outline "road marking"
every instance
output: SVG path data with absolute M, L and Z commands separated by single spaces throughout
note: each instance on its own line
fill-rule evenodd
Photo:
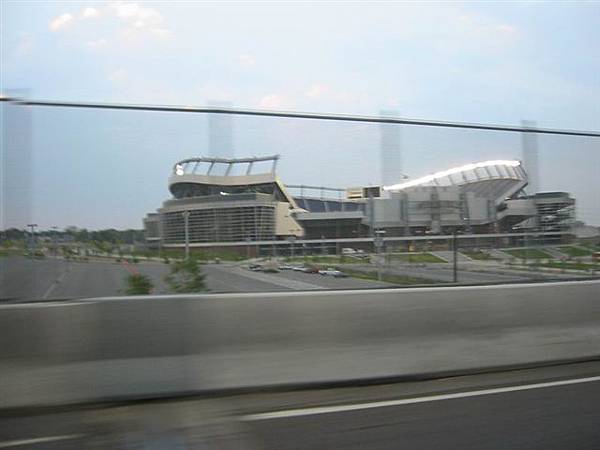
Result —
M 35 438 L 19 440 L 5 441 L 0 442 L 0 448 L 7 448 L 20 446 L 52 442 L 59 441 L 76 439 L 85 436 L 81 434 L 74 434 L 72 435 L 49 436 L 45 437 Z
M 561 386 L 600 381 L 600 376 L 566 380 L 525 385 L 513 386 L 447 394 L 375 402 L 355 404 L 318 407 L 288 410 L 253 414 L 242 416 L 240 420 L 247 421 L 255 421 L 275 419 L 334 413 L 379 408 L 430 402 L 497 394 L 504 393 Z
M 49 295 L 50 295 L 57 285 L 63 282 L 66 276 L 69 272 L 70 271 L 67 267 L 60 277 L 55 280 L 49 287 L 44 294 L 43 293 L 42 299 L 47 299 Z
M 48 302 L 19 303 L 0 305 L 0 309 L 11 309 L 34 308 L 62 307 L 67 306 L 90 305 L 98 302 L 96 301 L 82 301 L 64 302 L 60 302 L 50 301 Z

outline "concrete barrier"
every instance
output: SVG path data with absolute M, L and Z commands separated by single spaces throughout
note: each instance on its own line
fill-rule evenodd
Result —
M 600 281 L 580 281 L 542 284 L 383 290 L 235 294 L 97 299 L 75 302 L 0 306 L 0 408 L 23 407 L 171 395 L 194 392 L 334 382 L 448 372 L 594 356 L 600 354 Z

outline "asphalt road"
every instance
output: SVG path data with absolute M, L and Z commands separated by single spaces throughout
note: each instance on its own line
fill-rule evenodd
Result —
M 258 420 L 253 421 L 251 427 L 260 444 L 260 448 L 276 450 L 337 448 L 350 449 L 480 449 L 545 449 L 596 449 L 600 447 L 600 379 L 593 382 L 475 396 L 437 400 L 427 400 L 422 403 L 404 404 L 393 406 L 379 406 L 375 403 L 361 403 L 347 406 L 370 408 L 315 414 L 308 410 L 307 415 Z
M 269 449 L 468 449 L 500 450 L 551 449 L 597 449 L 600 445 L 600 428 L 597 423 L 600 412 L 600 362 L 587 363 L 424 381 L 372 386 L 270 393 L 264 392 L 212 398 L 192 397 L 183 399 L 64 409 L 55 411 L 29 410 L 0 413 L 0 448 L 30 449 L 167 449 L 229 449 L 246 450 Z

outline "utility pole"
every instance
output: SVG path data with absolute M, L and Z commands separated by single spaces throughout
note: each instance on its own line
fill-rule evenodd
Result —
M 31 238 L 30 243 L 30 251 L 32 254 L 33 257 L 33 253 L 35 250 L 35 229 L 38 225 L 39 224 L 32 223 L 31 224 L 27 224 L 28 227 L 30 227 Z
M 53 231 L 52 235 L 53 249 L 54 257 L 57 258 L 57 235 L 56 237 L 58 227 L 56 226 L 52 226 L 51 228 Z
M 290 252 L 291 258 L 293 261 L 294 257 L 294 245 L 296 238 L 296 237 L 292 235 L 293 236 L 289 236 L 288 240 L 290 243 Z
M 457 231 L 455 226 L 453 233 L 453 283 L 457 283 L 458 281 L 458 276 L 457 257 L 457 248 L 458 246 Z
M 190 212 L 187 210 L 183 212 L 184 224 L 185 246 L 185 260 L 189 260 L 189 218 Z
M 387 232 L 384 230 L 375 230 L 375 235 L 374 242 L 376 250 L 377 263 L 378 273 L 378 281 L 382 281 L 382 272 L 381 268 L 382 264 L 381 257 L 382 259 L 381 251 L 383 244 L 383 235 Z

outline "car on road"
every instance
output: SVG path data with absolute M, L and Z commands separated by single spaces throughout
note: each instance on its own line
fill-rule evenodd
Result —
M 247 268 L 252 271 L 260 271 L 262 270 L 262 266 L 258 264 L 252 264 Z
M 319 270 L 319 274 L 323 276 L 332 276 L 338 278 L 343 278 L 348 276 L 348 275 L 334 268 L 329 268 L 325 270 Z
M 307 266 L 302 268 L 302 272 L 306 273 L 310 273 L 315 274 L 319 273 L 319 268 L 315 266 Z
M 294 270 L 294 266 L 288 264 L 284 264 L 284 265 L 279 266 L 279 270 Z

